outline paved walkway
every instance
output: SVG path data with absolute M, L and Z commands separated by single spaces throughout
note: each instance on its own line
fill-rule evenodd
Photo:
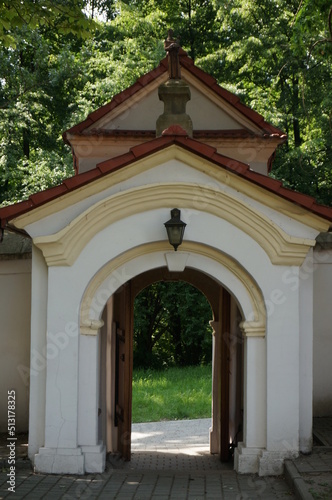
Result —
M 314 418 L 314 445 L 313 452 L 308 455 L 302 455 L 294 461 L 286 461 L 285 466 L 285 474 L 289 484 L 292 484 L 294 490 L 298 498 L 305 500 L 332 500 L 332 417 Z
M 16 482 L 16 494 L 8 491 L 8 468 L 0 446 L 0 456 L 3 460 L 3 467 L 0 473 L 0 498 L 55 499 L 70 499 L 159 500 L 173 499 L 190 500 L 209 500 L 221 499 L 225 500 L 288 499 L 302 498 L 306 500 L 318 499 L 332 500 L 332 418 L 315 420 L 316 445 L 313 453 L 286 464 L 286 477 L 269 477 L 261 478 L 255 475 L 238 475 L 232 469 L 232 464 L 223 464 L 208 452 L 208 432 L 211 420 L 168 422 L 133 425 L 132 461 L 125 463 L 114 457 L 108 458 L 106 470 L 103 474 L 89 474 L 82 476 L 34 474 L 31 469 L 30 462 L 24 458 L 25 447 L 19 448 L 21 457 L 17 459 Z M 296 497 L 292 487 L 295 487 Z

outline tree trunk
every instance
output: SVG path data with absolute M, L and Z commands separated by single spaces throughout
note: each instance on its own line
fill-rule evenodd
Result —
M 23 131 L 23 152 L 27 159 L 29 159 L 30 148 L 29 139 L 29 132 L 27 128 L 24 128 Z
M 192 19 L 191 15 L 192 11 L 192 5 L 191 0 L 189 0 L 188 3 L 188 13 L 189 25 L 189 29 L 190 49 L 190 56 L 193 60 L 194 62 L 195 58 L 194 37 L 194 35 L 192 25 Z
M 299 108 L 299 94 L 298 79 L 294 74 L 293 76 L 293 127 L 294 139 L 295 147 L 299 147 L 301 145 L 302 141 L 300 132 L 300 128 L 298 116 Z

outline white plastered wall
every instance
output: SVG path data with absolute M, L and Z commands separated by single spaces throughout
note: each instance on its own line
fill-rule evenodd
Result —
M 0 399 L 1 403 L 0 432 L 7 432 L 8 420 L 7 407 L 8 391 L 14 389 L 16 393 L 16 432 L 28 432 L 28 424 L 29 395 L 30 333 L 31 259 L 14 259 L 12 260 L 0 260 L 0 281 L 1 329 L 0 333 L 1 337 L 0 363 L 1 369 Z
M 299 317 L 300 302 L 299 291 L 293 291 L 283 276 L 291 269 L 286 266 L 274 266 L 262 248 L 249 236 L 226 221 L 207 213 L 181 207 L 181 217 L 188 223 L 184 239 L 219 249 L 233 258 L 254 278 L 263 294 L 268 316 L 266 338 L 247 338 L 246 354 L 247 358 L 247 403 L 251 413 L 247 424 L 245 441 L 238 469 L 243 472 L 280 473 L 283 458 L 299 452 L 299 376 L 300 370 L 299 347 L 300 324 Z M 85 247 L 71 267 L 49 267 L 48 300 L 48 336 L 66 334 L 65 347 L 48 359 L 46 399 L 46 434 L 45 447 L 39 454 L 39 470 L 53 467 L 54 460 L 47 456 L 48 450 L 64 449 L 73 450 L 79 455 L 77 435 L 80 425 L 90 430 L 88 434 L 97 436 L 97 429 L 91 429 L 86 412 L 78 414 L 80 394 L 77 390 L 79 382 L 78 376 L 80 367 L 78 357 L 80 338 L 77 331 L 80 305 L 83 293 L 90 281 L 108 262 L 132 249 L 148 243 L 165 240 L 164 224 L 173 206 L 136 214 L 116 222 L 99 232 Z M 112 288 L 101 289 L 93 309 L 91 318 L 98 321 L 108 297 L 121 285 L 140 272 L 167 264 L 163 253 L 158 252 L 127 263 L 109 275 Z M 190 254 L 187 265 L 208 273 L 234 293 L 244 313 L 245 318 L 250 320 L 250 301 L 231 273 L 199 254 Z M 87 357 L 84 369 L 95 373 L 98 367 L 89 363 Z M 76 473 L 82 471 L 82 457 L 75 458 L 77 466 Z M 245 455 L 248 448 L 255 451 L 248 462 Z M 60 461 L 54 471 L 60 472 L 66 466 Z M 96 383 L 94 375 L 86 380 Z M 98 346 L 88 346 L 91 352 Z M 253 366 L 259 366 L 259 371 L 252 370 Z
M 94 407 L 98 400 L 98 330 L 103 309 L 108 299 L 118 287 L 143 271 L 167 265 L 165 254 L 173 251 L 166 241 L 165 221 L 169 219 L 174 199 L 187 226 L 181 251 L 188 254 L 187 266 L 208 274 L 234 294 L 244 319 L 245 396 L 244 441 L 238 448 L 235 463 L 239 472 L 258 472 L 262 474 L 279 474 L 282 470 L 283 459 L 297 454 L 311 439 L 309 420 L 299 416 L 303 412 L 310 415 L 312 402 L 309 387 L 300 380 L 300 373 L 310 382 L 312 375 L 305 361 L 310 350 L 310 319 L 307 314 L 301 319 L 302 311 L 313 311 L 310 279 L 300 284 L 300 264 L 319 231 L 306 224 L 306 217 L 300 218 L 279 200 L 278 207 L 263 193 L 237 179 L 196 157 L 174 147 L 163 154 L 162 158 L 147 159 L 72 193 L 66 205 L 66 199 L 53 201 L 59 208 L 52 213 L 53 205 L 43 208 L 44 218 L 37 221 L 27 217 L 24 227 L 45 252 L 49 265 L 48 270 L 41 252 L 35 255 L 36 285 L 40 280 L 41 288 L 33 285 L 32 320 L 36 352 L 46 352 L 47 368 L 36 385 L 32 387 L 31 401 L 40 427 L 30 442 L 30 450 L 39 450 L 36 456 L 36 468 L 42 472 L 75 473 L 94 472 L 103 470 L 103 447 L 98 441 L 98 419 Z M 266 335 L 263 327 L 253 327 L 251 286 L 258 290 L 262 308 L 266 313 Z M 80 328 L 80 313 L 82 302 L 92 282 L 98 285 L 93 291 L 84 336 Z M 42 410 L 35 405 L 46 408 L 44 430 Z M 245 279 L 241 281 L 237 272 L 240 268 Z M 41 292 L 43 296 L 42 308 L 38 306 Z M 233 263 L 227 267 L 223 256 Z M 45 442 L 40 442 L 45 429 Z M 306 342 L 300 346 L 302 335 Z M 117 204 L 114 212 L 112 202 Z
M 48 283 L 48 269 L 41 251 L 33 245 L 32 250 L 31 310 L 31 334 L 30 357 L 30 398 L 29 421 L 29 444 L 28 451 L 30 459 L 34 462 L 34 457 L 40 447 L 44 445 L 45 431 L 46 378 L 47 372 L 48 353 L 46 343 L 47 317 Z
M 314 299 L 314 314 L 313 318 L 314 326 L 313 351 L 313 413 L 315 417 L 332 416 L 331 368 L 332 352 L 332 252 L 331 248 L 327 250 L 317 249 L 314 253 L 314 269 L 313 273 Z
M 134 172 L 128 172 L 127 178 L 110 184 L 109 186 L 97 193 L 86 196 L 83 191 L 78 201 L 60 211 L 45 217 L 39 221 L 28 225 L 24 228 L 34 237 L 56 233 L 65 227 L 84 211 L 118 193 L 122 193 L 141 187 L 156 186 L 161 185 L 169 181 L 175 184 L 185 183 L 193 187 L 199 186 L 200 192 L 198 196 L 195 194 L 192 205 L 198 210 L 204 210 L 211 201 L 206 198 L 208 192 L 212 191 L 213 201 L 217 200 L 224 192 L 236 198 L 247 206 L 259 211 L 264 214 L 275 224 L 292 236 L 303 238 L 315 238 L 318 232 L 299 222 L 295 221 L 288 216 L 271 207 L 266 207 L 262 202 L 253 199 L 247 194 L 227 185 L 218 179 L 218 168 L 216 168 L 213 177 L 195 168 L 190 165 L 191 157 L 186 164 L 182 159 L 171 159 L 138 174 Z M 191 210 L 187 216 L 190 223 Z M 101 182 L 106 186 L 106 179 Z

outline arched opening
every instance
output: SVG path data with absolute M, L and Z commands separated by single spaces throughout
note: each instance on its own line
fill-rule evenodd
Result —
M 213 319 L 213 311 L 205 295 L 194 286 L 187 282 L 180 279 L 154 282 L 143 289 L 134 297 L 134 328 L 133 351 L 133 369 L 168 369 L 174 367 L 185 367 L 212 364 L 212 334 L 213 330 L 210 324 Z
M 212 356 L 213 330 L 210 323 L 213 319 L 213 312 L 205 295 L 192 285 L 184 281 L 168 279 L 150 284 L 136 295 L 134 302 L 133 380 L 132 385 L 132 449 L 134 460 L 138 452 L 167 453 L 196 456 L 208 453 L 212 410 Z
M 264 447 L 266 440 L 264 422 L 266 417 L 265 400 L 266 379 L 265 374 L 265 327 L 266 321 L 264 303 L 260 289 L 249 273 L 233 259 L 219 251 L 205 245 L 187 243 L 183 248 L 188 251 L 187 267 L 181 273 L 171 273 L 165 265 L 165 251 L 169 249 L 162 243 L 152 243 L 132 250 L 107 263 L 90 282 L 82 297 L 80 312 L 80 363 L 82 374 L 79 379 L 78 441 L 84 452 L 86 463 L 96 455 L 92 442 L 103 444 L 108 452 L 116 452 L 130 461 L 131 403 L 132 359 L 133 299 L 136 294 L 150 283 L 160 280 L 180 278 L 191 283 L 203 292 L 211 304 L 214 319 L 212 325 L 214 332 L 212 427 L 210 437 L 210 452 L 219 455 L 221 460 L 228 461 L 230 447 L 236 446 L 243 432 L 243 442 L 239 444 L 240 458 L 235 457 L 235 467 L 240 470 L 243 451 L 248 442 L 257 444 L 256 448 Z M 89 377 L 84 378 L 83 373 L 87 374 L 86 363 L 91 367 L 91 352 L 100 354 L 95 373 L 90 370 Z
M 118 289 L 109 299 L 103 313 L 104 325 L 101 330 L 100 341 L 100 383 L 99 404 L 100 412 L 99 429 L 100 439 L 107 443 L 107 452 L 120 454 L 128 461 L 131 457 L 132 385 L 134 343 L 134 300 L 137 295 L 153 283 L 159 282 L 188 283 L 207 298 L 211 312 L 211 339 L 210 350 L 212 387 L 211 388 L 211 417 L 210 434 L 206 435 L 207 453 L 219 455 L 221 460 L 226 462 L 232 459 L 232 452 L 243 435 L 243 337 L 239 326 L 242 318 L 238 305 L 234 297 L 214 279 L 198 270 L 188 269 L 181 273 L 171 273 L 165 268 L 158 268 L 140 274 Z M 202 362 L 202 356 L 196 360 Z M 188 311 L 189 316 L 194 312 Z

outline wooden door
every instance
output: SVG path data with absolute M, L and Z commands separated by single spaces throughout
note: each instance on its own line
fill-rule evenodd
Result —
M 114 318 L 116 322 L 116 332 L 115 347 L 116 351 L 115 362 L 115 403 L 114 424 L 117 429 L 117 450 L 124 460 L 130 460 L 131 456 L 131 429 L 132 407 L 132 360 L 133 314 L 131 288 L 131 283 L 129 282 L 117 293 L 115 299 Z
M 220 374 L 221 384 L 220 407 L 220 460 L 224 462 L 228 461 L 230 457 L 229 426 L 229 339 L 231 326 L 230 321 L 231 296 L 227 290 L 223 288 L 221 292 L 221 331 L 220 354 Z

